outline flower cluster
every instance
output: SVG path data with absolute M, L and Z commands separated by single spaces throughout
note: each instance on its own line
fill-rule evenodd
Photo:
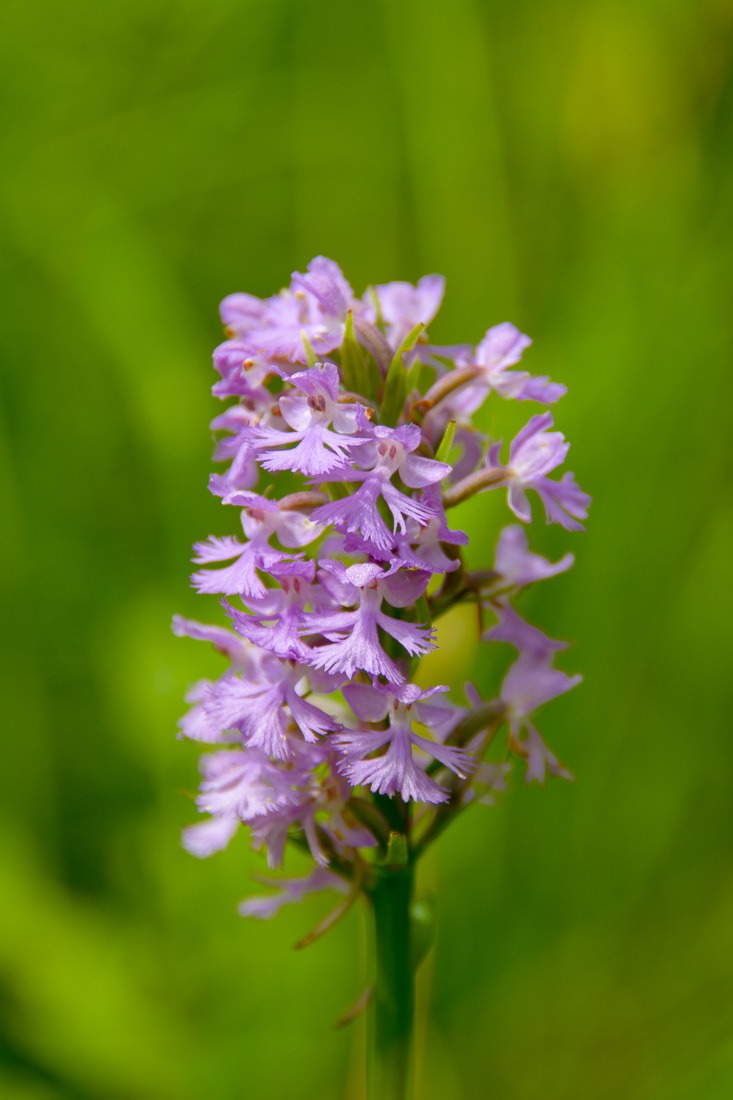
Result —
M 220 679 L 197 682 L 190 694 L 191 708 L 181 723 L 181 735 L 217 747 L 202 758 L 198 809 L 208 817 L 184 831 L 184 845 L 199 857 L 223 848 L 243 822 L 273 868 L 281 864 L 288 839 L 310 852 L 317 866 L 308 879 L 280 880 L 285 898 L 363 878 L 385 852 L 396 830 L 419 852 L 451 814 L 502 787 L 512 754 L 525 758 L 527 779 L 569 775 L 543 741 L 532 720 L 535 709 L 578 683 L 553 665 L 562 646 L 520 618 L 513 601 L 521 589 L 570 568 L 571 554 L 554 564 L 529 550 L 524 526 L 533 520 L 529 492 L 536 494 L 547 521 L 579 531 L 590 501 L 569 473 L 553 478 L 569 447 L 547 410 L 532 416 L 507 449 L 478 430 L 471 419 L 493 393 L 505 400 L 555 403 L 565 387 L 515 368 L 531 341 L 508 322 L 491 328 L 477 347 L 433 345 L 426 331 L 443 300 L 442 277 L 374 286 L 358 299 L 335 263 L 319 256 L 280 293 L 266 300 L 235 293 L 221 304 L 226 339 L 214 352 L 217 397 L 237 399 L 212 423 L 219 436 L 214 457 L 228 467 L 210 478 L 210 490 L 240 517 L 243 536 L 212 536 L 195 546 L 195 588 L 220 596 L 230 627 L 208 626 L 176 617 L 175 632 L 212 643 L 230 662 Z M 481 639 L 506 644 L 517 650 L 496 699 L 482 700 L 469 684 L 463 706 L 447 699 L 445 685 L 422 690 L 413 681 L 418 660 L 436 647 L 433 621 L 461 600 L 474 600 L 493 620 Z M 493 569 L 471 574 L 461 555 L 468 535 L 450 527 L 446 511 L 472 495 L 504 488 L 517 520 L 499 533 Z M 241 911 L 269 917 L 283 899 L 245 901 Z M 503 729 L 503 756 L 486 757 Z

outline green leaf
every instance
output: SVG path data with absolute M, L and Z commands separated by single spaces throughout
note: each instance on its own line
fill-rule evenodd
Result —
M 348 311 L 344 335 L 340 351 L 341 369 L 341 375 L 343 383 L 347 390 L 356 393 L 361 393 L 366 369 L 363 350 L 356 340 L 354 332 L 352 311 Z
M 387 425 L 396 425 L 405 403 L 408 394 L 415 384 L 420 370 L 420 364 L 417 360 L 408 371 L 404 366 L 403 355 L 414 347 L 425 328 L 424 324 L 420 323 L 406 336 L 392 360 L 385 382 L 380 411 L 380 421 Z
M 456 425 L 456 421 L 450 420 L 446 428 L 439 446 L 435 455 L 435 460 L 443 462 L 448 462 L 451 453 Z
M 355 336 L 352 311 L 348 311 L 344 335 L 340 351 L 341 378 L 346 389 L 371 401 L 375 401 L 381 377 L 378 366 L 366 350 L 358 341 Z

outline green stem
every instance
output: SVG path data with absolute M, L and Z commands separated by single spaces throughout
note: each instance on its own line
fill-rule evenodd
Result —
M 368 1093 L 369 1100 L 407 1100 L 408 1094 L 414 1011 L 414 974 L 410 911 L 414 880 L 414 867 L 410 864 L 405 866 L 380 868 L 377 880 L 371 891 L 375 955 L 375 978 L 371 1022 L 371 1039 L 369 1056 Z

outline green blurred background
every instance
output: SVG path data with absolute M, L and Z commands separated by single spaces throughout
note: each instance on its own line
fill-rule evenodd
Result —
M 268 924 L 241 920 L 234 909 L 262 864 L 241 840 L 212 861 L 198 862 L 179 849 L 179 828 L 192 820 L 197 748 L 174 740 L 186 685 L 222 667 L 208 648 L 171 637 L 170 615 L 216 616 L 216 600 L 193 596 L 188 585 L 190 543 L 228 528 L 218 502 L 208 496 L 211 348 L 220 338 L 217 302 L 234 289 L 269 295 L 319 252 L 337 259 L 354 285 L 445 273 L 448 298 L 432 333 L 441 341 L 479 339 L 487 325 L 509 318 L 536 339 L 528 366 L 570 385 L 557 420 L 573 442 L 571 467 L 596 500 L 586 536 L 540 529 L 536 545 L 557 554 L 572 546 L 578 567 L 524 602 L 525 611 L 554 635 L 574 640 L 564 667 L 584 672 L 584 686 L 546 709 L 540 726 L 578 781 L 526 788 L 516 779 L 498 807 L 466 814 L 424 869 L 423 887 L 439 894 L 438 948 L 421 975 L 421 1099 L 724 1100 L 733 1095 L 733 745 L 730 738 L 733 509 L 730 452 L 733 166 L 733 6 L 725 0 L 550 0 L 342 3 L 331 0 L 131 0 L 126 4 L 5 2 L 0 40 L 2 99 L 2 483 L 4 626 L 0 869 L 0 1095 L 16 1100 L 359 1099 L 363 1031 L 330 1026 L 362 990 L 364 919 L 356 913 L 305 953 L 290 947 L 325 911 L 320 897 Z M 435 677 L 492 679 L 460 616 L 444 625 Z M 489 557 L 502 510 L 498 493 L 469 515 L 476 562 Z

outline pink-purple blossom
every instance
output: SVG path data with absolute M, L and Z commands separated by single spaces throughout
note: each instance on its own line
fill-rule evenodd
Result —
M 521 588 L 540 580 L 550 578 L 568 570 L 572 566 L 574 559 L 572 553 L 565 554 L 559 561 L 553 564 L 542 556 L 530 551 L 525 528 L 515 523 L 502 530 L 497 543 L 495 558 L 495 570 L 505 585 Z
M 553 425 L 552 413 L 534 415 L 510 444 L 508 464 L 503 469 L 500 460 L 501 443 L 493 444 L 489 450 L 487 466 L 503 474 L 490 487 L 508 486 L 508 505 L 517 517 L 526 523 L 531 522 L 532 514 L 527 491 L 532 490 L 537 493 L 543 505 L 548 522 L 556 522 L 569 530 L 582 530 L 583 526 L 579 521 L 586 518 L 591 498 L 578 487 L 572 473 L 566 472 L 559 481 L 546 476 L 564 462 L 569 446 L 562 433 L 548 431 Z
M 195 545 L 195 561 L 202 564 L 235 559 L 233 564 L 220 569 L 202 570 L 193 575 L 192 580 L 199 592 L 262 597 L 266 591 L 257 571 L 265 570 L 293 556 L 272 547 L 270 540 L 276 536 L 282 545 L 291 548 L 300 548 L 313 541 L 320 533 L 318 524 L 298 510 L 284 510 L 279 503 L 243 490 L 225 497 L 225 503 L 242 506 L 241 523 L 247 540 L 244 544 L 232 537 L 221 538 L 213 536 L 204 542 Z
M 473 384 L 472 398 L 481 404 L 490 391 L 504 398 L 522 401 L 531 400 L 544 404 L 556 403 L 566 392 L 566 386 L 552 382 L 546 377 L 533 377 L 528 372 L 511 369 L 520 361 L 523 353 L 532 343 L 531 339 L 522 333 L 511 323 L 505 322 L 489 329 L 477 347 L 474 356 L 467 363 L 476 368 L 477 377 Z
M 415 454 L 421 440 L 420 429 L 415 425 L 405 425 L 394 429 L 378 425 L 373 427 L 362 419 L 361 429 L 370 432 L 371 440 L 356 450 L 354 466 L 331 473 L 333 481 L 362 483 L 353 494 L 318 507 L 313 514 L 315 521 L 323 525 L 332 524 L 339 530 L 359 534 L 379 552 L 394 550 L 395 536 L 406 532 L 408 520 L 413 520 L 421 526 L 440 513 L 435 507 L 395 486 L 393 479 L 397 474 L 407 489 L 423 488 L 437 483 L 451 471 L 448 464 Z M 380 500 L 384 502 L 392 517 L 392 531 L 379 510 Z
M 410 332 L 419 324 L 427 326 L 432 322 L 440 307 L 444 295 L 445 279 L 437 274 L 422 277 L 415 286 L 405 282 L 398 282 L 377 286 L 375 290 L 385 327 L 385 334 L 393 349 L 397 349 Z
M 409 656 L 423 656 L 435 647 L 430 629 L 390 615 L 382 609 L 383 601 L 387 600 L 395 607 L 403 607 L 423 593 L 430 577 L 427 573 L 412 574 L 417 583 L 410 584 L 411 578 L 403 573 L 400 577 L 385 571 L 378 564 L 357 564 L 347 567 L 341 563 L 323 562 L 321 566 L 341 581 L 341 599 L 347 610 L 313 612 L 310 617 L 310 630 L 324 636 L 326 643 L 314 647 L 310 662 L 316 667 L 352 679 L 360 670 L 374 677 L 383 677 L 392 684 L 404 683 L 405 675 L 385 651 L 379 637 L 379 628 L 399 645 Z
M 429 730 L 445 733 L 458 717 L 454 709 L 427 701 L 437 692 L 448 691 L 443 685 L 423 692 L 413 684 L 388 689 L 356 684 L 343 690 L 355 716 L 370 725 L 335 735 L 335 739 L 345 756 L 344 772 L 354 785 L 365 785 L 375 792 L 392 796 L 399 794 L 403 799 L 434 804 L 447 801 L 448 791 L 427 775 L 422 764 L 432 758 L 464 779 L 475 763 L 464 749 L 444 745 L 439 738 L 431 739 L 414 731 L 414 723 L 419 723 Z
M 251 426 L 241 434 L 254 450 L 263 469 L 270 471 L 292 470 L 314 478 L 325 477 L 344 467 L 355 447 L 369 441 L 366 437 L 357 435 L 357 404 L 353 402 L 339 402 L 339 379 L 337 367 L 329 363 L 320 363 L 309 369 L 297 372 L 289 377 L 289 383 L 297 392 L 286 392 L 278 402 L 280 413 L 289 430 L 285 431 L 259 424 Z

